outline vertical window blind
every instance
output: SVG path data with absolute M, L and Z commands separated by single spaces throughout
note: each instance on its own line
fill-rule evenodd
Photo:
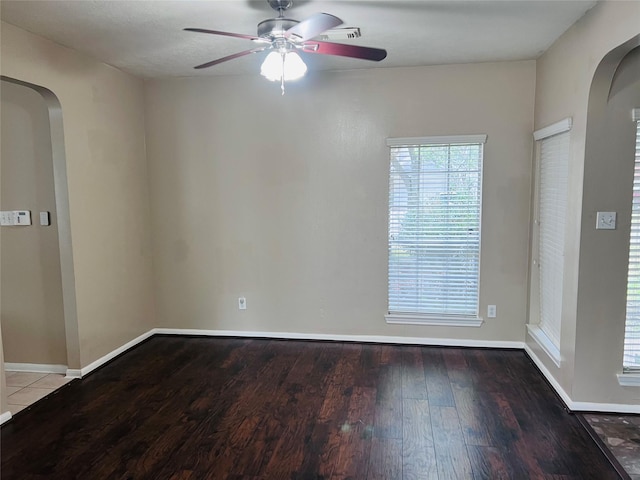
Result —
M 564 248 L 567 200 L 568 170 L 570 142 L 570 132 L 564 132 L 542 139 L 540 144 L 538 206 L 539 240 L 538 250 L 539 274 L 539 305 L 540 317 L 538 326 L 555 346 L 559 349 L 561 324 L 563 289 Z
M 634 176 L 633 187 L 630 244 L 627 289 L 625 333 L 624 346 L 623 369 L 627 371 L 632 370 L 640 370 L 640 121 L 637 121 Z
M 389 313 L 437 316 L 478 317 L 482 167 L 484 135 L 470 137 L 446 137 L 414 139 L 389 139 L 390 154 L 389 227 L 389 304 Z

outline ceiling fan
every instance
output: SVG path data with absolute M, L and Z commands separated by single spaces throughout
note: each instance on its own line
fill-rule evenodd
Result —
M 302 21 L 285 18 L 283 13 L 292 6 L 293 0 L 267 0 L 268 4 L 279 14 L 276 18 L 264 20 L 257 25 L 257 36 L 197 28 L 185 28 L 186 31 L 234 37 L 253 41 L 260 46 L 198 65 L 194 69 L 204 69 L 231 60 L 255 53 L 270 51 L 261 67 L 261 74 L 272 81 L 280 81 L 283 94 L 285 81 L 298 79 L 306 73 L 307 68 L 297 52 L 348 57 L 373 61 L 382 61 L 388 53 L 383 49 L 323 41 L 314 39 L 343 23 L 341 19 L 326 13 L 318 13 Z

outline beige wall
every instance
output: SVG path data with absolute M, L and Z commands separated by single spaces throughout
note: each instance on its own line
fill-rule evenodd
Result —
M 620 65 L 611 89 L 603 88 L 599 93 L 606 107 L 589 108 L 584 176 L 581 243 L 576 342 L 576 366 L 573 393 L 575 398 L 606 403 L 624 401 L 640 405 L 640 388 L 619 387 L 615 373 L 620 373 L 623 351 L 628 255 L 631 215 L 631 205 L 634 168 L 636 125 L 631 119 L 631 108 L 640 107 L 640 47 L 637 47 Z M 598 211 L 618 211 L 618 228 L 614 231 L 595 231 L 596 213 Z
M 639 34 L 640 2 L 607 1 L 597 5 L 563 35 L 537 62 L 535 126 L 538 129 L 567 117 L 573 117 L 568 210 L 568 223 L 566 232 L 565 271 L 561 348 L 562 364 L 558 369 L 529 337 L 527 342 L 573 401 L 637 404 L 639 390 L 619 387 L 615 376 L 621 369 L 620 322 L 625 322 L 620 316 L 620 277 L 623 267 L 618 260 L 613 273 L 609 267 L 602 268 L 614 254 L 621 255 L 624 245 L 621 241 L 625 219 L 621 219 L 621 228 L 612 234 L 594 230 L 595 210 L 623 212 L 629 208 L 623 199 L 625 195 L 618 181 L 628 184 L 629 179 L 615 167 L 609 168 L 608 163 L 613 161 L 612 155 L 602 157 L 592 164 L 585 165 L 585 145 L 590 88 L 597 66 L 609 51 Z M 605 288 L 599 291 L 594 285 Z
M 7 413 L 10 413 L 8 405 L 8 400 L 4 364 L 4 358 L 1 323 L 0 321 L 0 415 Z M 0 294 L 0 311 L 2 307 L 2 295 Z M 0 152 L 2 147 L 2 137 L 0 134 Z M 0 196 L 1 192 L 1 168 L 0 170 Z M 2 104 L 0 101 L 0 115 L 1 117 Z M 1 262 L 0 263 L 0 279 L 2 272 Z M 1 247 L 1 237 L 0 239 L 0 249 Z M 2 287 L 0 283 L 0 293 Z
M 155 322 L 153 297 L 147 173 L 144 138 L 143 81 L 3 22 L 2 27 L 0 68 L 2 75 L 47 88 L 55 94 L 61 103 L 70 209 L 71 233 L 73 241 L 73 272 L 75 276 L 79 346 L 79 365 L 68 365 L 73 368 L 84 366 L 152 328 Z
M 2 298 L 1 313 L 5 361 L 15 363 L 53 364 L 66 365 L 67 359 L 58 237 L 53 172 L 53 165 L 48 107 L 41 95 L 28 87 L 2 82 L 1 134 L 3 139 L 1 155 L 2 183 L 1 210 L 31 210 L 33 226 L 19 227 L 4 227 L 0 229 L 2 273 L 0 294 Z M 51 226 L 40 226 L 38 216 L 39 211 L 50 211 Z
M 529 208 L 535 66 L 533 61 L 434 67 L 380 69 L 310 74 L 300 85 L 290 84 L 283 98 L 277 85 L 255 76 L 155 80 L 147 82 L 146 97 L 147 142 L 153 218 L 154 256 L 159 327 L 281 332 L 403 336 L 514 341 L 523 341 L 526 309 Z M 481 328 L 385 325 L 387 265 L 387 220 L 389 153 L 384 141 L 388 137 L 488 133 L 485 149 L 481 281 L 481 313 L 489 303 L 498 305 L 498 319 L 487 319 Z M 247 296 L 247 311 L 238 311 L 237 297 Z
M 621 197 L 611 201 L 591 183 L 606 170 L 598 163 L 585 162 L 588 99 L 593 75 L 600 60 L 612 49 L 639 33 L 640 2 L 606 2 L 599 4 L 565 34 L 536 62 L 525 62 L 312 73 L 299 85 L 291 84 L 282 98 L 277 86 L 255 76 L 154 80 L 144 87 L 142 81 L 7 24 L 2 24 L 1 74 L 51 89 L 61 102 L 64 124 L 77 302 L 80 365 L 84 366 L 154 326 L 255 331 L 379 335 L 514 341 L 525 339 L 531 170 L 531 132 L 568 116 L 574 117 L 562 339 L 562 368 L 556 369 L 530 339 L 526 341 L 575 401 L 637 403 L 637 390 L 622 389 L 611 382 L 618 368 L 620 317 L 610 330 L 602 319 L 610 314 L 589 295 L 604 283 L 619 285 L 619 266 L 598 281 L 592 258 L 602 258 L 621 245 L 622 225 L 613 242 L 590 230 L 592 209 L 624 210 Z M 478 329 L 385 325 L 388 152 L 385 137 L 486 133 L 481 282 L 481 312 L 489 303 L 498 305 L 498 316 Z M 155 267 L 156 320 L 153 302 L 151 251 L 152 236 Z M 239 295 L 247 296 L 248 310 L 240 313 L 236 302 Z M 605 295 L 610 300 L 619 295 L 619 287 Z M 151 198 L 152 226 L 148 225 Z
M 4 364 L 4 359 L 2 342 L 0 342 L 0 414 L 5 414 L 3 413 L 9 412 L 5 373 Z M 0 328 L 0 339 L 2 335 L 1 327 Z

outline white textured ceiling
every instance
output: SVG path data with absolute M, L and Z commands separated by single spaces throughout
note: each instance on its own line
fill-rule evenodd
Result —
M 84 53 L 127 72 L 144 77 L 257 73 L 260 60 L 257 55 L 251 55 L 197 72 L 192 67 L 210 60 L 254 47 L 249 40 L 184 32 L 183 27 L 205 28 L 255 35 L 257 22 L 276 16 L 265 0 L 183 0 L 177 1 L 161 0 L 1 0 L 0 17 L 4 21 Z M 380 63 L 307 54 L 304 59 L 312 69 L 342 69 L 407 66 L 532 59 L 536 58 L 593 5 L 596 1 L 564 0 L 537 1 L 519 0 L 486 1 L 482 0 L 457 1 L 352 0 L 348 1 L 294 0 L 294 7 L 287 12 L 287 17 L 301 20 L 317 12 L 326 12 L 340 17 L 347 26 L 360 26 L 362 38 L 343 42 L 383 48 L 388 51 L 388 57 Z

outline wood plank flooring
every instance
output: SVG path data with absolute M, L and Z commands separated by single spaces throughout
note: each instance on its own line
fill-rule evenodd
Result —
M 569 414 L 523 351 L 423 347 L 344 343 L 156 336 L 82 380 L 75 381 L 21 413 L 1 428 L 1 479 L 55 479 L 252 480 L 263 479 L 378 479 L 383 480 L 452 479 L 586 479 L 603 480 L 620 478 L 573 414 Z

